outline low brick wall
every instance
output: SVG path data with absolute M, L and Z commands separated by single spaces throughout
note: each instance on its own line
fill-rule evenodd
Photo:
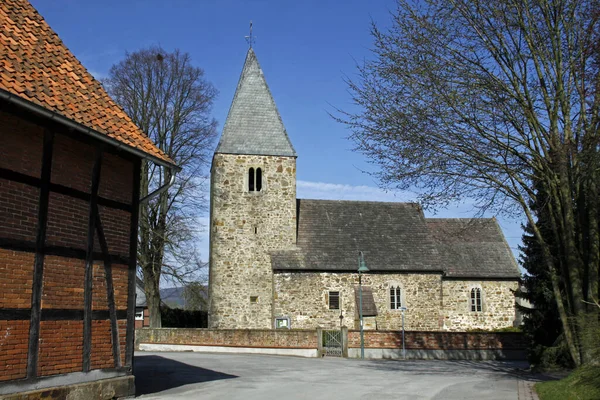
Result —
M 247 330 L 237 329 L 224 330 L 202 329 L 168 328 L 153 329 L 149 328 L 136 330 L 136 348 L 140 349 L 140 344 L 159 344 L 201 346 L 239 347 L 250 348 L 269 348 L 292 349 L 318 349 L 317 330 Z
M 154 351 L 186 351 L 294 355 L 308 357 L 316 357 L 321 355 L 323 350 L 319 344 L 320 330 L 228 330 L 165 328 L 157 329 L 146 328 L 136 330 L 136 349 Z M 406 359 L 461 359 L 478 360 L 501 359 L 524 359 L 526 346 L 523 335 L 519 333 L 494 333 L 432 332 L 411 331 L 405 333 Z M 376 331 L 366 330 L 364 334 L 366 358 L 403 358 L 405 355 L 402 351 L 402 333 L 398 331 Z M 360 357 L 360 331 L 351 329 L 347 334 L 347 349 L 343 352 L 351 357 Z
M 509 332 L 499 332 L 495 333 L 481 332 L 423 332 L 407 331 L 405 334 L 405 349 L 433 350 L 475 350 L 500 349 L 521 350 L 526 348 L 526 343 L 524 337 L 521 333 Z M 364 331 L 365 348 L 402 348 L 402 331 Z M 351 349 L 360 347 L 360 330 L 350 330 L 348 333 L 348 345 Z
M 406 357 L 416 359 L 524 359 L 526 347 L 525 337 L 520 333 L 510 332 L 499 332 L 495 333 L 487 332 L 426 332 L 406 331 L 405 340 Z M 403 357 L 402 350 L 402 331 L 364 331 L 364 341 L 367 358 L 398 358 Z M 348 336 L 349 357 L 356 357 L 360 346 L 360 330 L 350 330 Z

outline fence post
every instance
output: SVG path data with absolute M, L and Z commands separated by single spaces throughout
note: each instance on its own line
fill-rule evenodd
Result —
M 318 357 L 323 357 L 324 352 L 323 347 L 323 330 L 320 326 L 316 329 L 317 343 Z
M 345 326 L 341 328 L 342 342 L 342 357 L 347 358 L 348 358 L 348 327 Z

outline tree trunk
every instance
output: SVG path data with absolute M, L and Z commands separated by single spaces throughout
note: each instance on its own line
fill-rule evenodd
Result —
M 149 326 L 152 328 L 161 328 L 162 326 L 161 320 L 160 303 L 159 280 L 155 279 L 147 274 L 144 275 L 149 277 L 144 280 L 147 303 L 149 314 Z

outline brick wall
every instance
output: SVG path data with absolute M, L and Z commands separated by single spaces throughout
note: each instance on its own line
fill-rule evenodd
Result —
M 476 350 L 499 349 L 521 350 L 526 348 L 526 343 L 523 335 L 519 333 L 506 332 L 492 333 L 484 332 L 480 333 L 460 332 L 423 332 L 407 331 L 405 334 L 405 345 L 406 349 L 424 350 Z M 380 349 L 402 349 L 402 333 L 399 331 L 364 331 L 364 338 L 365 348 Z M 348 331 L 348 347 L 353 348 L 360 348 L 360 331 L 356 330 Z
M 146 343 L 159 344 L 171 344 L 209 346 L 242 347 L 273 348 L 317 349 L 317 330 L 245 330 L 227 329 L 223 330 L 201 329 L 165 328 L 157 329 L 145 328 L 136 330 L 136 344 Z
M 38 375 L 43 376 L 82 371 L 83 325 L 82 320 L 54 320 L 45 317 L 44 310 L 64 311 L 82 314 L 83 306 L 85 262 L 80 256 L 45 254 L 42 294 L 42 320 L 40 324 Z M 31 305 L 34 259 L 33 250 L 36 238 L 38 212 L 39 188 L 34 185 L 14 181 L 6 177 L 0 179 L 0 240 L 18 243 L 21 248 L 0 248 L 0 309 L 9 312 L 16 309 L 29 312 Z M 41 175 L 41 167 L 44 129 L 10 114 L 0 112 L 0 135 L 2 142 L 0 149 L 0 168 L 39 179 Z M 88 201 L 55 192 L 50 192 L 46 246 L 58 246 L 85 255 L 89 207 Z M 92 146 L 57 133 L 55 139 L 52 164 L 51 183 L 86 193 L 90 193 L 92 168 L 95 151 Z M 0 381 L 25 378 L 28 357 L 29 317 L 23 317 L 18 320 L 0 320 Z M 98 195 L 109 200 L 130 204 L 132 195 L 133 162 L 118 156 L 104 153 Z M 130 212 L 101 205 L 99 209 L 110 253 L 127 259 L 129 252 Z M 91 363 L 92 369 L 113 367 L 110 320 L 93 320 L 92 325 L 92 346 Z M 122 313 L 127 310 L 128 282 L 128 266 L 116 264 L 112 271 L 116 309 Z M 94 266 L 92 310 L 99 311 L 108 309 L 103 261 L 97 260 Z M 121 361 L 125 362 L 126 320 L 118 320 Z M 97 238 L 94 251 L 101 252 Z

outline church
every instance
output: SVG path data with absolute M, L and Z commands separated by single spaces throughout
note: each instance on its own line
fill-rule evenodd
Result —
M 496 219 L 454 219 L 426 218 L 420 205 L 412 203 L 296 199 L 296 153 L 285 128 L 254 51 L 250 47 L 212 164 L 211 172 L 209 291 L 209 327 L 215 329 L 271 329 L 358 328 L 361 302 L 365 329 L 396 330 L 401 329 L 403 317 L 406 330 L 427 331 L 462 331 L 476 329 L 489 330 L 511 327 L 515 322 L 515 295 L 520 275 L 518 267 Z M 368 270 L 359 275 L 359 253 Z

